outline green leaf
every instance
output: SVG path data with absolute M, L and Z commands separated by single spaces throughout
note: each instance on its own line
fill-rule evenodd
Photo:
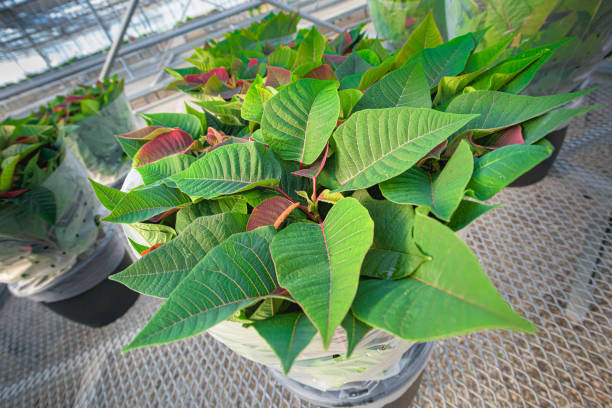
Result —
M 175 226 L 177 231 L 180 233 L 199 217 L 225 213 L 247 214 L 247 210 L 246 201 L 239 197 L 224 197 L 224 198 L 212 200 L 204 200 L 194 203 L 183 208 L 177 212 Z
M 462 335 L 488 329 L 503 329 L 528 332 L 535 332 L 534 326 L 515 312 L 497 292 L 485 274 L 476 257 L 461 239 L 456 236 L 453 231 L 428 216 L 417 212 L 414 228 L 414 238 L 421 249 L 432 257 L 434 261 L 423 264 L 416 272 L 405 279 L 395 281 L 374 279 L 361 281 L 352 309 L 357 318 L 374 327 L 385 331 L 408 341 L 420 342 Z
M 151 184 L 169 177 L 188 168 L 196 159 L 194 156 L 183 154 L 178 154 L 172 156 L 166 157 L 154 162 L 143 165 L 135 168 L 142 177 L 144 184 Z
M 492 205 L 488 205 L 474 201 L 468 200 L 462 200 L 455 212 L 454 212 L 448 225 L 453 231 L 458 231 L 464 228 L 480 216 L 491 210 L 502 206 L 502 204 Z
M 590 106 L 573 108 L 563 108 L 555 110 L 546 114 L 530 120 L 522 124 L 522 133 L 524 138 L 525 144 L 534 144 L 556 129 L 572 120 L 574 118 L 582 115 L 593 109 L 600 107 L 600 105 L 594 105 Z
M 171 227 L 164 225 L 160 224 L 142 223 L 133 223 L 129 226 L 140 234 L 148 244 L 149 247 L 157 244 L 169 242 L 177 236 L 176 231 Z
M 311 30 L 306 35 L 298 47 L 297 53 L 293 67 L 294 68 L 306 63 L 313 62 L 321 62 L 324 52 L 328 42 L 326 38 L 313 26 Z
M 483 201 L 488 200 L 517 178 L 550 156 L 552 152 L 552 146 L 528 145 L 520 145 L 504 146 L 476 159 L 472 178 L 468 185 L 468 189 L 472 190 L 476 198 Z
M 217 247 L 211 250 L 174 289 L 167 300 L 144 328 L 123 351 L 151 345 L 167 343 L 196 335 L 212 327 L 231 316 L 235 312 L 251 303 L 268 295 L 278 286 L 274 274 L 274 264 L 270 255 L 269 246 L 275 231 L 273 227 L 264 227 L 253 231 L 233 235 Z
M 519 58 L 515 56 L 503 61 L 492 68 L 483 73 L 468 85 L 477 90 L 499 90 L 509 83 L 522 72 L 535 62 L 545 55 L 550 56 L 550 50 L 541 50 L 537 53 L 531 53 L 523 55 Z
M 88 179 L 98 199 L 103 206 L 111 212 L 116 206 L 127 194 L 127 193 L 121 191 L 104 185 L 96 182 L 92 179 Z
M 196 161 L 185 171 L 175 174 L 171 178 L 183 192 L 193 197 L 201 197 L 209 199 L 250 189 L 260 186 L 276 186 L 281 176 L 281 168 L 273 153 L 258 142 L 250 142 L 226 145 L 217 148 Z
M 340 119 L 344 120 L 348 118 L 353 111 L 355 106 L 363 95 L 362 92 L 356 89 L 345 89 L 338 92 L 340 103 Z
M 257 308 L 248 318 L 253 321 L 261 320 L 265 320 L 273 317 L 285 310 L 290 303 L 284 299 L 280 298 L 266 298 L 261 302 Z
M 468 59 L 465 70 L 467 73 L 456 76 L 446 76 L 441 79 L 439 83 L 434 101 L 434 107 L 446 102 L 454 96 L 458 94 L 484 71 L 498 58 L 507 47 L 513 36 L 510 36 L 500 42 L 482 51 L 476 53 L 472 53 Z
M 149 247 L 144 245 L 139 244 L 131 239 L 132 238 L 128 238 L 128 240 L 130 244 L 135 251 L 140 254 L 141 253 L 148 249 L 149 249 Z M 113 280 L 114 278 L 111 276 L 109 276 L 109 279 Z
M 463 71 L 470 55 L 475 46 L 473 35 L 469 33 L 468 34 L 458 37 L 434 48 L 430 48 L 422 50 L 422 56 L 423 60 L 422 64 L 430 87 L 436 87 L 442 77 L 457 75 Z
M 499 42 L 481 51 L 472 53 L 469 57 L 465 68 L 466 72 L 475 72 L 487 67 L 496 61 L 498 58 L 508 46 L 514 37 L 514 33 L 503 39 Z
M 119 223 L 131 223 L 143 221 L 169 210 L 186 204 L 191 202 L 190 198 L 178 190 L 162 184 L 133 190 L 128 193 L 118 202 L 109 215 L 104 218 L 104 221 Z
M 288 290 L 321 333 L 324 349 L 328 348 L 336 328 L 343 320 L 351 305 L 358 283 L 361 264 L 372 241 L 374 225 L 366 209 L 354 198 L 344 198 L 333 206 L 322 224 L 295 223 L 290 225 L 278 233 L 270 247 L 277 270 L 279 284 Z
M 340 102 L 335 82 L 312 79 L 301 79 L 283 88 L 265 104 L 261 128 L 263 138 L 279 157 L 285 160 L 293 160 L 308 165 L 315 161 L 323 150 L 336 125 L 340 111 Z
M 267 61 L 269 65 L 275 66 L 282 67 L 286 69 L 291 69 L 295 62 L 297 56 L 297 52 L 289 47 L 282 45 L 278 45 L 276 49 L 269 55 Z
M 340 89 L 351 88 L 348 86 L 351 81 L 351 76 L 353 79 L 357 78 L 357 82 L 358 84 L 361 74 L 374 66 L 367 61 L 358 53 L 355 52 L 350 54 L 344 62 L 339 65 L 335 72 L 337 78 L 346 85 Z
M 403 45 L 395 56 L 394 65 L 397 69 L 406 63 L 413 55 L 415 55 L 422 50 L 428 48 L 436 47 L 443 44 L 443 40 L 434 20 L 432 11 L 430 11 L 424 20 L 417 26 L 404 45 Z
M 303 313 L 289 313 L 287 314 L 281 314 L 271 318 L 254 323 L 253 327 L 256 329 L 260 336 L 264 338 L 281 361 L 281 365 L 285 374 L 289 373 L 294 361 L 298 356 L 308 345 L 316 333 L 316 329 L 309 320 Z
M 247 91 L 241 110 L 241 117 L 246 120 L 261 123 L 264 106 L 267 100 L 271 99 L 274 95 L 272 91 L 264 86 L 263 79 L 258 75 Z
M 97 100 L 93 99 L 84 99 L 79 102 L 81 103 L 80 104 L 81 110 L 83 114 L 88 115 L 99 114 L 100 104 Z
M 423 69 L 422 62 L 422 58 L 413 58 L 401 68 L 390 73 L 376 82 L 366 90 L 354 109 L 356 111 L 367 109 L 385 108 L 401 106 L 431 108 L 430 88 Z
M 135 262 L 124 270 L 110 277 L 110 279 L 117 281 L 140 293 L 161 298 L 167 298 L 176 287 L 201 260 L 212 250 L 234 234 L 244 232 L 248 218 L 246 214 L 232 214 L 228 213 L 201 217 L 192 223 L 174 239 L 151 252 Z
M 365 206 L 374 222 L 374 237 L 372 246 L 367 253 L 361 268 L 361 275 L 385 279 L 401 279 L 413 273 L 424 262 L 430 258 L 419 250 L 412 236 L 414 217 L 414 210 L 412 206 L 395 204 L 389 201 L 372 199 L 365 190 L 359 190 L 352 195 Z
M 190 134 L 195 140 L 204 133 L 200 119 L 196 116 L 190 114 L 174 113 L 153 113 L 151 114 L 141 114 L 143 118 L 147 121 L 149 125 L 156 126 L 160 126 L 168 128 L 179 128 Z
M 347 337 L 347 353 L 346 358 L 349 359 L 351 355 L 355 348 L 361 340 L 372 328 L 372 327 L 366 324 L 355 318 L 353 314 L 349 312 L 344 319 L 340 325 L 345 329 Z
M 451 216 L 460 203 L 467 185 L 472 175 L 474 161 L 468 141 L 462 140 L 452 156 L 440 173 L 432 174 L 416 166 L 396 177 L 380 184 L 381 193 L 389 200 L 396 203 L 430 207 L 432 212 L 439 218 L 446 221 L 450 220 Z
M 373 67 L 364 72 L 360 80 L 358 88 L 360 90 L 365 90 L 381 78 L 393 68 L 394 58 L 390 57 L 383 61 L 380 65 Z
M 489 133 L 507 127 L 512 126 L 541 115 L 555 108 L 566 104 L 591 91 L 587 90 L 579 92 L 535 97 L 524 95 L 516 95 L 493 91 L 476 91 L 462 94 L 452 99 L 448 105 L 442 109 L 446 112 L 465 114 L 480 114 L 460 129 L 459 133 L 468 130 L 485 130 Z
M 451 115 L 429 109 L 400 107 L 374 110 L 364 110 L 355 113 L 336 130 L 332 137 L 332 146 L 335 151 L 322 174 L 328 174 L 331 178 L 337 180 L 339 186 L 326 185 L 337 189 L 336 191 L 354 190 L 371 186 L 399 175 L 414 165 L 430 151 L 475 117 L 474 116 L 460 115 Z

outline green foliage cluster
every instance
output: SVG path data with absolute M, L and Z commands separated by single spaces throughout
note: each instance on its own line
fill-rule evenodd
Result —
M 56 205 L 54 193 L 42 185 L 45 181 L 60 164 L 64 156 L 64 137 L 67 129 L 61 124 L 57 127 L 49 125 L 44 121 L 30 117 L 22 119 L 8 119 L 0 123 L 1 168 L 0 177 L 0 212 L 4 215 L 11 213 L 11 217 L 24 216 L 35 219 L 40 219 L 52 225 L 56 223 Z
M 478 47 L 487 48 L 514 33 L 511 49 L 522 51 L 568 39 L 565 43 L 552 51 L 553 55 L 528 89 L 531 94 L 545 94 L 560 90 L 572 90 L 580 86 L 586 74 L 612 50 L 612 45 L 607 40 L 612 32 L 609 22 L 612 11 L 612 2 L 604 0 L 583 1 L 569 0 L 459 0 L 451 2 L 443 0 L 369 0 L 368 5 L 378 34 L 398 47 L 415 28 L 417 24 L 425 20 L 428 11 L 433 10 L 436 22 L 443 27 L 443 37 L 447 38 L 487 29 Z
M 394 55 L 380 55 L 379 42 L 363 39 L 346 54 L 328 58 L 333 43 L 311 29 L 283 67 L 291 73 L 280 82 L 271 60 L 281 60 L 280 54 L 269 54 L 266 68 L 245 85 L 246 93 L 200 105 L 203 111 L 187 106 L 187 113 L 145 115 L 149 126 L 118 138 L 145 183 L 125 193 L 92 182 L 100 201 L 110 211 L 105 221 L 128 224 L 143 236 L 148 245 L 133 244 L 145 256 L 112 278 L 137 291 L 167 300 L 125 350 L 180 340 L 200 333 L 227 319 L 254 327 L 276 353 L 286 371 L 318 332 L 326 349 L 337 330 L 346 330 L 350 352 L 372 327 L 409 341 L 429 341 L 491 328 L 533 332 L 534 326 L 514 311 L 495 290 L 475 256 L 455 232 L 494 207 L 484 203 L 515 179 L 551 155 L 552 147 L 543 136 L 587 109 L 559 108 L 585 93 L 533 97 L 517 95 L 530 81 L 549 47 L 503 57 L 511 38 L 475 52 L 484 32 L 470 33 L 445 43 L 430 14 Z
M 111 181 L 119 176 L 124 163 L 127 159 L 116 140 L 115 135 L 131 131 L 135 126 L 132 112 L 128 101 L 124 96 L 124 79 L 119 80 L 116 76 L 112 78 L 106 78 L 92 86 L 81 86 L 72 91 L 69 95 L 58 95 L 53 101 L 33 112 L 32 116 L 52 126 L 63 123 L 69 131 L 66 136 L 66 141 L 71 149 L 85 166 L 93 177 L 100 180 L 109 178 Z

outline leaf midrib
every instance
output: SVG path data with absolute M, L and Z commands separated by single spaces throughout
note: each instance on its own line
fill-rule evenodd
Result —
M 445 126 L 435 129 L 429 132 L 415 138 L 414 139 L 410 139 L 404 143 L 399 145 L 369 164 L 365 167 L 356 173 L 345 181 L 340 183 L 340 186 L 343 186 L 354 179 L 359 175 L 390 155 L 394 153 L 395 151 L 404 147 L 404 146 L 414 142 L 430 135 L 436 132 L 446 129 L 446 128 L 454 126 L 457 123 L 450 123 Z

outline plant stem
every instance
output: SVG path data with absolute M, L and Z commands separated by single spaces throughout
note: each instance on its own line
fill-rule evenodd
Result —
M 300 204 L 298 204 L 298 208 L 307 216 L 312 220 L 316 222 L 320 222 L 320 216 L 318 221 L 314 214 L 313 214 L 304 206 Z M 271 188 L 277 191 L 278 192 L 285 198 L 293 203 L 297 202 L 294 200 L 287 194 L 281 189 L 278 187 L 265 187 L 267 188 Z

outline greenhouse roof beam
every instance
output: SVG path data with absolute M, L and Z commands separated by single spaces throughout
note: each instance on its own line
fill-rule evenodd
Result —
M 286 11 L 297 13 L 303 18 L 310 21 L 316 25 L 322 27 L 324 27 L 337 33 L 342 33 L 344 30 L 340 27 L 326 21 L 313 16 L 306 12 L 301 11 L 293 7 L 276 0 L 267 0 L 264 2 L 273 6 Z

